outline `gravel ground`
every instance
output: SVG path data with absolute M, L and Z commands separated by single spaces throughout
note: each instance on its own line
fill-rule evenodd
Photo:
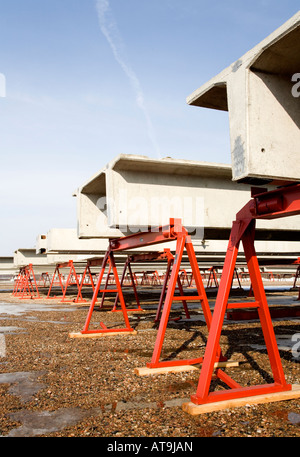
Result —
M 0 435 L 10 437 L 33 436 L 56 437 L 291 437 L 300 437 L 300 399 L 231 409 L 194 416 L 185 413 L 181 406 L 196 390 L 200 372 L 187 372 L 146 376 L 137 376 L 134 372 L 135 367 L 144 367 L 151 359 L 158 328 L 154 325 L 155 309 L 146 295 L 141 299 L 146 311 L 130 314 L 131 325 L 138 331 L 137 335 L 119 336 L 97 339 L 73 339 L 68 336 L 69 332 L 79 332 L 83 327 L 89 306 L 84 304 L 61 303 L 57 300 L 21 300 L 12 296 L 11 292 L 0 292 Z M 239 361 L 239 367 L 226 368 L 226 372 L 242 385 L 260 384 L 272 381 L 266 352 L 259 322 L 231 322 L 224 324 L 221 340 L 222 351 L 229 359 Z M 193 358 L 203 355 L 208 332 L 203 321 L 194 319 L 169 322 L 162 357 Z M 300 381 L 300 359 L 293 357 L 291 349 L 279 350 L 287 381 L 294 384 Z M 299 319 L 274 320 L 275 334 L 287 343 L 299 330 Z M 114 302 L 107 300 L 104 310 L 95 309 L 92 317 L 103 322 L 109 327 L 123 325 L 122 313 L 108 313 Z M 192 318 L 201 316 L 198 309 L 191 309 Z M 214 379 L 213 384 L 216 389 L 224 388 Z M 174 314 L 181 315 L 181 308 Z

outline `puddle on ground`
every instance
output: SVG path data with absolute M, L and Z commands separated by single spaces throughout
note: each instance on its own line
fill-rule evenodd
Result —
M 100 415 L 104 412 L 109 412 L 116 413 L 120 411 L 154 408 L 152 409 L 175 407 L 181 407 L 182 403 L 190 401 L 190 398 L 179 398 L 165 401 L 153 402 L 142 401 L 137 396 L 136 401 L 115 401 L 110 404 L 103 404 L 98 407 L 87 410 L 82 410 L 79 408 L 70 408 L 60 409 L 54 412 L 44 411 L 32 411 L 24 410 L 9 414 L 9 417 L 13 420 L 21 423 L 22 425 L 12 430 L 5 436 L 14 437 L 26 437 L 39 436 L 58 431 L 68 426 L 71 426 L 87 417 L 94 415 Z M 39 390 L 43 389 L 45 385 L 39 382 L 38 378 L 47 372 L 42 371 L 36 372 L 17 372 L 0 374 L 0 383 L 5 383 L 12 384 L 9 389 L 9 394 L 18 396 L 25 403 L 31 400 L 35 397 Z
M 164 408 L 177 407 L 177 406 L 181 407 L 182 403 L 189 402 L 190 398 L 178 398 L 164 401 L 155 401 L 151 402 L 145 401 L 115 401 L 111 404 L 102 404 L 99 408 L 95 408 L 94 411 L 98 413 L 110 411 L 116 413 L 120 411 L 144 409 L 157 409 Z
M 21 425 L 11 430 L 5 437 L 31 437 L 45 435 L 62 430 L 66 427 L 72 426 L 86 418 L 92 416 L 99 416 L 106 412 L 110 412 L 115 414 L 121 411 L 153 408 L 154 409 L 162 408 L 181 407 L 182 403 L 190 401 L 190 398 L 183 398 L 157 402 L 135 401 L 115 401 L 110 404 L 104 404 L 99 407 L 92 408 L 88 410 L 83 410 L 79 408 L 62 408 L 55 411 L 35 411 L 23 410 L 9 414 L 10 419 L 21 423 Z M 24 388 L 27 387 L 25 398 L 31 397 L 43 386 L 36 382 L 28 389 L 28 377 L 33 373 L 11 373 L 6 378 L 0 378 L 0 382 L 16 382 L 17 379 L 19 388 L 14 387 L 14 394 L 19 395 L 20 391 L 19 387 L 22 383 L 22 394 L 24 398 Z M 35 373 L 36 377 L 42 373 Z
M 46 386 L 37 380 L 37 378 L 46 373 L 41 371 L 39 372 L 17 372 L 0 374 L 0 383 L 7 383 L 12 384 L 9 389 L 9 393 L 13 395 L 19 396 L 23 402 L 27 402 L 31 400 L 36 394 L 40 390 Z
M 288 412 L 287 410 L 276 410 L 274 413 L 275 416 L 279 418 L 290 422 L 294 425 L 300 425 L 300 414 L 292 412 Z
M 47 304 L 35 302 L 31 303 L 24 303 L 22 302 L 17 304 L 13 303 L 0 303 L 0 314 L 2 314 L 18 316 L 28 312 L 39 311 L 55 311 L 72 312 L 78 308 L 70 306 L 66 307 L 60 305 L 56 306 L 52 304 Z
M 26 330 L 24 329 L 19 327 L 13 326 L 0 326 L 0 334 L 7 333 L 19 333 L 20 330 Z
M 291 340 L 293 335 L 277 335 L 276 338 L 278 349 L 284 351 L 291 351 L 294 345 L 295 345 L 295 341 Z M 244 343 L 246 344 L 241 344 L 241 346 L 249 346 L 254 349 L 261 350 L 266 350 L 266 345 L 264 344 L 258 344 Z
M 6 437 L 31 437 L 43 435 L 58 431 L 68 426 L 74 425 L 79 421 L 90 415 L 90 412 L 83 411 L 78 408 L 66 408 L 51 412 L 52 411 L 29 411 L 25 410 L 9 414 L 10 419 L 23 423 L 20 427 L 12 429 Z
M 300 425 L 300 414 L 292 412 L 288 413 L 288 419 L 292 424 L 296 425 Z
M 111 404 L 104 404 L 99 407 L 92 408 L 88 410 L 83 410 L 79 408 L 62 408 L 55 411 L 33 411 L 23 410 L 9 414 L 10 419 L 22 423 L 19 427 L 12 429 L 5 437 L 29 437 L 45 435 L 59 431 L 67 427 L 72 426 L 86 418 L 92 416 L 100 416 L 107 411 L 115 414 L 121 411 L 127 410 L 168 408 L 171 407 L 181 407 L 182 403 L 191 401 L 189 397 L 183 399 L 175 399 L 156 402 L 136 401 L 132 402 L 120 401 L 115 401 Z M 287 420 L 296 425 L 300 424 L 300 414 L 284 411 L 274 412 L 277 416 Z M 206 427 L 199 429 L 199 436 L 216 436 L 220 435 L 222 431 L 216 431 Z

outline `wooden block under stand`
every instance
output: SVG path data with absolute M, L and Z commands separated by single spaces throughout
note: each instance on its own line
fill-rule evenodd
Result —
M 144 376 L 156 374 L 160 374 L 173 373 L 187 371 L 193 371 L 198 370 L 201 368 L 196 366 L 190 365 L 183 365 L 181 366 L 166 367 L 150 368 L 146 367 L 136 368 L 134 369 L 134 373 L 139 376 Z M 224 362 L 216 362 L 214 366 L 216 367 L 214 368 L 234 367 L 239 365 L 239 361 L 228 361 Z
M 111 336 L 120 335 L 136 335 L 137 333 L 137 331 L 123 331 L 119 332 L 99 332 L 84 334 L 80 332 L 76 333 L 69 333 L 69 337 L 72 338 L 99 338 Z
M 197 405 L 192 402 L 184 403 L 182 405 L 182 410 L 192 415 L 198 415 L 211 412 L 243 406 L 248 405 L 268 403 L 287 400 L 298 398 L 300 398 L 300 384 L 292 384 L 292 390 L 288 391 L 272 393 L 247 397 L 228 400 L 218 401 L 220 402 L 209 403 L 201 405 Z

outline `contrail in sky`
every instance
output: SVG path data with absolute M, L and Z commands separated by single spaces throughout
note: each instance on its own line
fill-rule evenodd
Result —
M 127 62 L 125 56 L 122 55 L 123 42 L 120 35 L 117 25 L 112 13 L 108 0 L 97 0 L 96 4 L 101 31 L 107 40 L 112 50 L 115 59 L 127 76 L 133 88 L 136 95 L 136 100 L 138 107 L 142 110 L 146 120 L 147 132 L 156 153 L 159 158 L 161 158 L 160 152 L 156 140 L 152 123 L 145 104 L 143 92 L 138 78 L 135 73 Z

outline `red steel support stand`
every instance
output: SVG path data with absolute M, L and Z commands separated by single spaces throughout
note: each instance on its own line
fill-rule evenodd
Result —
M 148 260 L 152 259 L 153 258 L 149 255 L 148 259 L 144 254 L 139 254 L 141 255 L 132 255 L 127 257 L 122 274 L 121 281 L 120 283 L 122 288 L 126 275 L 127 268 L 128 269 L 130 277 L 131 283 L 135 297 L 136 302 L 137 304 L 137 308 L 129 309 L 127 307 L 127 311 L 143 311 L 142 306 L 141 308 L 140 303 L 136 287 L 136 281 L 132 272 L 131 266 L 131 262 L 132 263 L 144 260 Z M 112 311 L 115 312 L 122 311 L 117 309 L 117 304 L 119 300 L 119 297 L 117 293 L 115 300 L 114 306 Z
M 66 294 L 68 287 L 72 282 L 72 278 L 76 279 L 75 280 L 75 283 L 79 292 L 78 296 L 79 295 L 80 299 L 83 301 L 80 290 L 80 286 L 74 264 L 72 260 L 68 261 L 70 262 L 59 264 L 57 264 L 55 270 L 53 274 L 51 283 L 48 292 L 46 299 L 55 299 L 59 298 L 55 296 L 51 297 L 50 298 L 50 293 L 54 284 L 55 278 L 57 274 L 59 276 L 58 277 L 60 285 L 62 291 L 62 295 L 61 302 L 70 302 L 74 300 L 66 300 Z M 64 287 L 62 280 L 61 275 L 62 277 L 60 270 L 62 268 L 70 268 L 66 282 Z
M 96 285 L 91 303 L 86 320 L 84 327 L 81 333 L 82 335 L 103 334 L 113 333 L 120 332 L 132 332 L 135 330 L 131 328 L 129 321 L 126 309 L 126 307 L 120 283 L 114 258 L 113 253 L 110 249 L 108 249 L 102 263 L 101 271 Z M 107 291 L 118 293 L 121 306 L 125 323 L 125 328 L 116 328 L 108 329 L 103 322 L 100 322 L 100 328 L 91 330 L 89 328 L 95 304 L 97 300 L 98 293 L 101 292 L 103 293 Z M 106 267 L 108 262 L 112 268 L 116 286 L 116 289 L 100 289 L 101 284 L 104 274 Z
M 38 283 L 38 286 L 40 287 L 47 287 L 47 283 L 48 281 L 50 287 L 51 282 L 48 271 L 43 273 L 41 273 Z
M 209 275 L 207 285 L 206 287 L 213 287 L 213 283 L 217 289 L 219 285 L 218 282 L 218 280 L 216 272 L 214 267 L 212 267 L 208 269 Z
M 108 250 L 103 261 L 101 270 L 88 313 L 84 327 L 81 334 L 109 333 L 114 332 L 130 332 L 134 331 L 130 326 L 125 303 L 120 282 L 114 260 L 114 252 L 124 251 L 141 247 L 154 245 L 177 240 L 177 245 L 175 258 L 164 308 L 162 317 L 160 322 L 159 337 L 159 341 L 160 351 L 156 345 L 155 352 L 159 355 L 163 341 L 171 306 L 173 299 L 178 300 L 183 300 L 194 299 L 198 297 L 181 296 L 174 298 L 174 293 L 184 247 L 187 243 L 187 249 L 192 267 L 197 279 L 197 285 L 199 294 L 198 298 L 204 301 L 204 313 L 208 321 L 211 317 L 209 307 L 202 282 L 195 255 L 190 240 L 186 243 L 188 238 L 187 231 L 182 227 L 181 220 L 177 219 L 170 219 L 170 225 L 159 227 L 152 231 L 142 232 L 110 241 Z M 106 289 L 100 290 L 101 283 L 103 278 L 104 272 L 109 261 L 111 264 L 116 285 L 116 290 L 114 290 L 118 295 L 120 302 L 126 327 L 119 329 L 107 329 L 103 323 L 100 323 L 100 329 L 94 330 L 89 330 L 90 323 L 97 297 L 99 292 L 105 292 Z M 153 360 L 157 364 L 156 355 Z M 111 288 L 107 291 L 112 292 Z
M 22 267 L 19 272 L 18 277 L 14 286 L 13 295 L 21 299 L 27 299 L 25 298 L 36 299 L 41 299 L 39 292 L 38 286 L 36 280 L 32 264 Z
M 165 249 L 165 257 L 168 261 L 167 268 L 160 297 L 159 303 L 155 319 L 155 322 L 159 322 L 160 318 L 161 311 L 164 301 L 167 285 L 169 280 L 170 274 L 171 269 L 174 262 L 174 257 L 170 251 Z M 187 319 L 190 319 L 190 316 L 187 304 L 185 299 L 184 298 L 184 293 L 181 279 L 181 275 L 179 271 L 177 278 L 177 283 L 179 291 L 181 295 L 181 299 L 185 313 Z M 185 274 L 186 276 L 186 272 L 182 272 Z M 173 298 L 174 301 L 177 298 Z
M 291 390 L 292 386 L 286 382 L 266 297 L 259 266 L 254 246 L 255 228 L 255 219 L 273 219 L 286 216 L 300 214 L 300 183 L 290 186 L 282 187 L 270 192 L 262 190 L 258 193 L 257 189 L 253 189 L 252 198 L 238 214 L 232 228 L 219 288 L 212 319 L 202 367 L 197 388 L 196 394 L 191 397 L 192 402 L 199 405 L 220 401 L 287 391 Z M 225 314 L 227 308 L 234 308 L 234 304 L 227 304 L 240 242 L 242 241 L 255 299 L 251 306 L 257 308 L 269 357 L 274 383 L 243 387 L 236 382 L 232 378 L 219 368 L 215 372 L 218 378 L 227 384 L 230 389 L 219 391 L 209 392 L 212 377 L 214 369 L 214 362 L 219 350 L 219 342 Z M 249 307 L 249 303 L 245 303 L 245 307 Z M 240 302 L 237 307 L 241 308 Z
M 151 362 L 146 364 L 148 368 L 173 367 L 179 366 L 192 365 L 202 363 L 203 357 L 192 359 L 173 360 L 165 361 L 160 361 L 161 354 L 172 303 L 175 300 L 192 300 L 199 299 L 201 304 L 206 323 L 209 330 L 212 317 L 203 283 L 197 261 L 195 253 L 190 237 L 183 226 L 177 236 L 177 243 L 175 257 L 168 288 L 161 317 L 157 336 Z M 186 249 L 196 285 L 198 296 L 174 296 L 175 289 L 177 281 L 184 249 Z M 218 349 L 214 358 L 214 362 L 227 360 L 222 356 L 220 348 Z
M 169 279 L 170 271 L 172 265 L 174 261 L 174 257 L 169 249 L 165 249 L 162 252 L 132 255 L 128 256 L 124 267 L 121 279 L 121 286 L 122 288 L 125 277 L 128 268 L 132 287 L 134 292 L 135 298 L 137 304 L 137 308 L 129 309 L 127 307 L 127 311 L 144 311 L 140 305 L 139 299 L 136 287 L 136 281 L 132 272 L 131 268 L 131 264 L 133 263 L 149 261 L 160 261 L 167 260 L 168 264 L 167 269 L 164 280 L 159 303 L 155 320 L 155 323 L 159 321 L 162 306 L 164 301 L 165 293 L 167 285 Z M 183 297 L 183 289 L 181 280 L 179 274 L 177 280 L 179 291 Z M 190 317 L 186 301 L 183 298 L 182 301 L 185 312 L 187 318 L 191 318 Z M 118 294 L 116 297 L 114 306 L 112 311 L 115 312 L 122 310 L 117 310 Z
M 103 260 L 98 258 L 96 259 L 90 259 L 88 260 L 84 271 L 81 280 L 79 287 L 77 296 L 75 300 L 73 301 L 76 303 L 85 302 L 85 301 L 82 297 L 81 293 L 83 285 L 87 286 L 92 286 L 93 291 L 95 290 L 95 286 L 92 272 L 91 270 L 91 266 L 100 265 L 101 265 Z M 87 277 L 89 277 L 90 282 L 86 284 L 85 279 Z

